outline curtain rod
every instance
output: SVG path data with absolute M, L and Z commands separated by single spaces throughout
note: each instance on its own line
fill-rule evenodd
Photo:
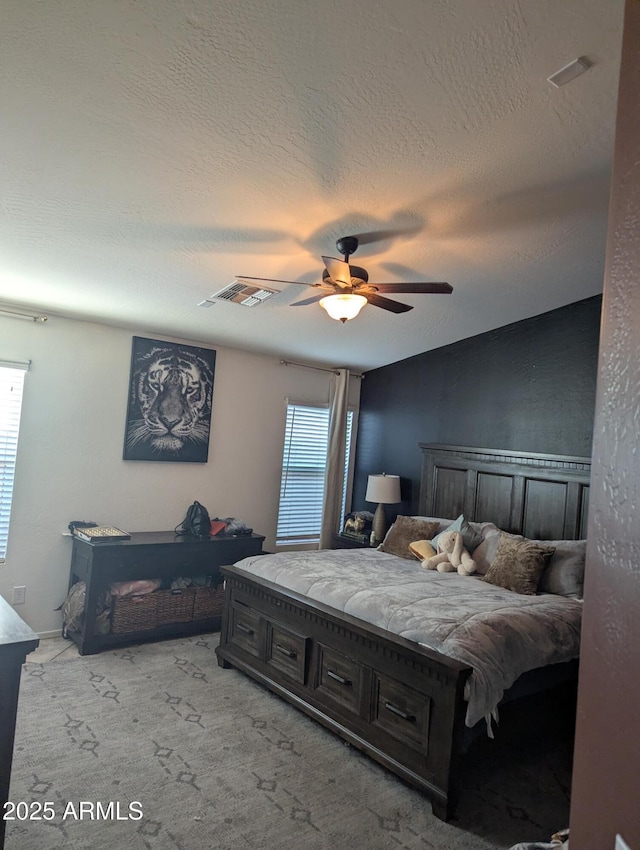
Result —
M 43 323 L 47 321 L 48 317 L 43 315 L 36 315 L 13 310 L 8 308 L 0 307 L 0 315 L 10 318 L 14 318 L 26 320 L 38 323 Z
M 334 369 L 319 367 L 287 360 L 281 358 L 280 365 L 291 366 L 289 365 L 326 372 L 336 375 L 340 374 L 338 370 Z M 364 379 L 364 374 L 350 373 L 350 377 L 356 377 L 354 378 Z

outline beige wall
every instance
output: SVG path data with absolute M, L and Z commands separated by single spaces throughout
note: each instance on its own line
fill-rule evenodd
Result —
M 210 345 L 217 350 L 209 460 L 207 464 L 124 462 L 122 456 L 132 335 L 153 337 L 153 334 L 52 317 L 42 326 L 0 316 L 0 358 L 33 361 L 26 379 L 7 562 L 0 566 L 0 593 L 11 602 L 13 586 L 26 585 L 26 603 L 16 609 L 35 631 L 44 634 L 60 630 L 61 616 L 54 609 L 63 601 L 67 589 L 71 542 L 64 534 L 71 519 L 87 519 L 136 531 L 172 529 L 181 521 L 189 504 L 196 498 L 214 515 L 240 517 L 266 538 L 265 548 L 274 548 L 286 403 L 286 398 L 326 403 L 332 376 L 324 372 L 281 365 L 278 359 Z M 352 401 L 357 404 L 361 381 L 352 378 Z

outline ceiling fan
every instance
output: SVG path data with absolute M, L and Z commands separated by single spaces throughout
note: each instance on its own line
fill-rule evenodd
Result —
M 286 281 L 240 276 L 236 276 L 236 280 L 252 285 L 259 284 L 290 284 L 308 286 L 320 290 L 317 294 L 294 303 L 290 306 L 305 306 L 319 302 L 331 317 L 343 323 L 356 317 L 367 303 L 394 313 L 404 313 L 414 308 L 412 306 L 384 297 L 379 293 L 448 294 L 452 292 L 451 284 L 443 282 L 380 283 L 369 283 L 368 273 L 364 268 L 349 264 L 349 258 L 358 248 L 358 239 L 355 235 L 338 238 L 336 245 L 338 252 L 343 255 L 344 259 L 322 256 L 325 265 L 321 283 L 309 284 L 298 281 Z

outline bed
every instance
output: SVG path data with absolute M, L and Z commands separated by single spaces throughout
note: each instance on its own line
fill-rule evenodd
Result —
M 476 539 L 475 554 L 483 572 L 497 564 L 496 548 L 504 545 L 533 546 L 547 554 L 537 593 L 521 594 L 478 577 L 427 570 L 401 546 L 392 527 L 381 551 L 374 549 L 297 552 L 251 557 L 225 569 L 225 603 L 218 656 L 219 664 L 244 671 L 423 792 L 431 800 L 435 816 L 449 820 L 458 801 L 463 751 L 471 737 L 482 730 L 491 734 L 501 705 L 516 695 L 530 694 L 577 677 L 581 604 L 576 588 L 553 585 L 562 573 L 551 571 L 552 557 L 565 568 L 561 553 L 573 551 L 586 537 L 590 464 L 585 458 L 420 443 L 422 458 L 418 514 L 413 518 L 399 518 L 393 526 L 444 530 L 452 518 L 463 516 Z M 495 637 L 497 649 L 486 654 L 483 647 Z

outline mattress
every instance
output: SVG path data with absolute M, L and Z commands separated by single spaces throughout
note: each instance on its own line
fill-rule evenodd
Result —
M 505 692 L 521 674 L 539 667 L 569 661 L 578 657 L 582 608 L 582 601 L 549 594 L 521 595 L 485 582 L 479 577 L 424 570 L 418 561 L 408 560 L 373 549 L 300 551 L 248 557 L 238 562 L 236 567 L 397 635 L 469 665 L 473 671 L 467 683 L 465 695 L 467 701 L 466 726 L 473 726 L 481 719 L 489 720 Z

